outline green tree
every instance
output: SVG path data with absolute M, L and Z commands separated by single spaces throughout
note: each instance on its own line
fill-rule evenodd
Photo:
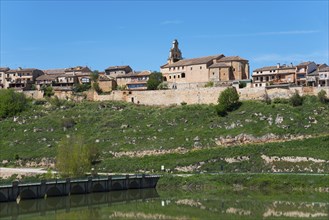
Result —
M 14 90 L 9 89 L 7 90 L 0 90 L 0 118 L 3 118 L 13 116 L 20 112 L 24 111 L 27 107 L 28 102 L 24 94 L 15 92 Z
M 93 82 L 97 82 L 99 75 L 99 71 L 98 70 L 94 70 L 91 74 L 91 78 Z
M 52 86 L 48 86 L 44 85 L 41 87 L 41 89 L 44 93 L 44 97 L 50 97 L 54 95 L 54 92 Z
M 303 97 L 300 96 L 297 90 L 295 90 L 295 93 L 291 96 L 289 100 L 291 104 L 291 105 L 295 107 L 296 106 L 301 106 L 303 103 Z
M 99 85 L 99 83 L 95 82 L 93 84 L 93 89 L 99 94 L 103 92 Z
M 218 105 L 216 106 L 216 110 L 219 116 L 224 116 L 228 113 L 226 112 L 232 111 L 236 109 L 240 106 L 239 97 L 239 96 L 235 88 L 233 87 L 229 87 L 223 91 L 220 95 L 218 99 Z
M 326 98 L 327 94 L 326 91 L 322 90 L 318 93 L 318 98 L 321 103 L 326 103 L 327 101 L 327 96 Z
M 86 144 L 84 139 L 80 136 L 68 137 L 70 138 L 64 137 L 60 142 L 57 147 L 56 167 L 62 177 L 76 177 L 85 175 L 85 173 L 90 171 L 92 163 L 96 160 L 99 155 L 99 151 L 96 147 Z
M 156 90 L 161 82 L 163 81 L 162 73 L 158 72 L 152 72 L 147 82 L 147 89 L 150 90 Z

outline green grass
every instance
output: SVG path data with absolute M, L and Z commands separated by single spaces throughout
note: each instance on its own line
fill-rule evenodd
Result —
M 159 169 L 160 164 L 172 169 L 177 165 L 181 166 L 219 157 L 247 155 L 251 156 L 251 163 L 241 165 L 244 170 L 257 171 L 254 166 L 261 165 L 258 158 L 261 153 L 278 156 L 305 156 L 328 159 L 328 148 L 329 120 L 329 106 L 316 101 L 316 97 L 306 97 L 303 106 L 293 107 L 288 104 L 276 104 L 268 105 L 262 102 L 252 101 L 244 101 L 239 109 L 230 113 L 225 117 L 219 117 L 216 113 L 214 105 L 194 105 L 174 106 L 166 108 L 162 107 L 136 106 L 130 103 L 118 102 L 98 102 L 64 103 L 65 108 L 48 107 L 43 105 L 34 105 L 27 111 L 20 113 L 18 121 L 26 123 L 22 124 L 14 122 L 12 117 L 0 121 L 0 161 L 5 160 L 14 161 L 16 156 L 26 160 L 45 157 L 55 157 L 57 145 L 60 140 L 68 135 L 80 135 L 84 137 L 87 144 L 97 145 L 102 152 L 101 157 L 103 161 L 99 166 L 109 171 L 135 171 L 141 169 Z M 234 136 L 242 133 L 251 134 L 255 136 L 260 136 L 270 133 L 281 135 L 291 134 L 296 135 L 327 135 L 327 136 L 299 142 L 291 142 L 262 145 L 254 145 L 221 149 L 216 148 L 215 138 L 228 135 Z M 199 137 L 204 148 L 212 148 L 181 155 L 146 156 L 142 159 L 138 158 L 128 158 L 112 159 L 108 151 L 132 151 L 154 149 L 173 149 L 180 147 L 191 149 L 194 143 L 193 139 L 197 136 Z M 73 128 L 63 129 L 63 121 L 68 118 L 72 119 L 76 123 Z M 283 116 L 284 120 L 281 125 L 285 125 L 290 128 L 283 128 L 273 124 L 277 115 Z M 253 113 L 258 113 L 273 118 L 272 126 L 265 120 L 261 120 Z M 207 165 L 202 169 L 210 171 L 216 171 L 222 162 Z M 309 117 L 313 117 L 318 121 L 307 128 L 303 127 L 310 124 Z M 233 123 L 242 125 L 231 129 L 225 129 Z M 236 169 L 232 166 L 223 164 L 228 171 Z M 129 125 L 125 129 L 122 125 Z

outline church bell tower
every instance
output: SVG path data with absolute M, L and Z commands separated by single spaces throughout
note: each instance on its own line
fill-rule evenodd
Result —
M 168 64 L 171 64 L 176 62 L 182 59 L 182 54 L 179 48 L 178 47 L 178 41 L 175 39 L 172 44 L 172 49 L 171 47 L 168 60 Z

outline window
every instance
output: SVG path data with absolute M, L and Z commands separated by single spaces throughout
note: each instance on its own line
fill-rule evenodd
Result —
M 215 72 L 213 72 L 212 75 L 215 75 Z
M 176 77 L 176 75 L 174 75 L 174 80 Z
M 179 78 L 180 78 L 180 75 L 176 76 Z
M 200 66 L 200 69 L 202 69 L 202 66 Z
M 171 71 L 171 67 L 170 66 L 169 71 Z
M 182 69 L 184 69 L 184 66 L 182 66 Z
M 166 81 L 167 81 L 167 77 L 163 77 L 163 80 Z
M 192 70 L 192 67 L 189 69 Z
M 185 78 L 185 73 L 182 73 L 181 76 L 181 78 Z
M 169 79 L 171 79 L 171 76 L 169 76 Z

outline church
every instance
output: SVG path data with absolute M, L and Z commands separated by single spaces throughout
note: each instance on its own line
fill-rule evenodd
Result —
M 170 88 L 178 89 L 202 87 L 207 83 L 212 82 L 217 85 L 224 84 L 229 84 L 235 81 L 249 79 L 249 61 L 238 56 L 230 56 L 226 57 L 222 54 L 189 59 L 182 59 L 182 53 L 179 48 L 179 42 L 175 39 L 172 44 L 167 62 L 167 63 L 160 67 L 160 71 L 163 75 L 163 79 L 167 82 Z

